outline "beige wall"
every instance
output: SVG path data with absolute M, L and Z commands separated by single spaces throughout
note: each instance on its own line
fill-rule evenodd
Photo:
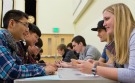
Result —
M 43 34 L 51 34 L 53 33 L 52 28 L 57 27 L 60 29 L 59 35 L 60 34 L 74 34 L 74 28 L 72 22 L 72 0 L 37 0 L 37 27 L 38 25 L 41 30 Z M 15 3 L 14 8 L 15 9 L 16 9 L 20 10 L 25 11 L 25 0 L 14 0 Z
M 103 46 L 104 48 L 105 43 L 101 43 L 98 37 L 97 36 L 97 32 L 95 32 L 91 31 L 91 28 L 97 26 L 97 22 L 102 19 L 102 12 L 104 8 L 111 4 L 118 2 L 122 2 L 128 5 L 132 11 L 132 12 L 135 18 L 135 9 L 134 11 L 135 5 L 135 0 L 37 0 L 37 24 L 41 30 L 43 34 L 51 34 L 53 33 L 52 29 L 53 27 L 57 27 L 61 29 L 60 30 L 59 34 L 69 34 L 82 35 L 86 40 L 87 44 L 90 44 L 96 47 L 102 52 Z M 24 11 L 25 7 L 24 6 L 25 0 L 14 0 L 15 2 L 15 9 L 18 9 Z M 78 8 L 83 8 L 73 16 L 73 12 L 75 8 L 74 9 L 73 2 L 73 1 L 77 3 L 79 1 L 85 2 Z M 0 11 L 1 9 L 2 4 L 0 7 Z M 88 1 L 88 5 L 87 3 L 84 3 Z M 1 4 L 1 0 L 0 0 L 0 4 Z M 80 11 L 81 13 L 81 14 L 79 13 Z M 82 10 L 84 11 L 81 11 Z
M 72 0 L 37 0 L 37 24 L 40 28 L 43 31 L 41 32 L 47 34 L 51 34 L 53 33 L 52 28 L 56 27 L 60 28 L 60 30 L 59 34 L 74 34 L 74 28 L 72 22 Z
M 51 56 L 59 56 L 59 54 L 57 52 L 57 46 L 62 43 L 63 44 L 67 45 L 70 41 L 71 43 L 72 37 L 73 39 L 73 34 L 43 34 L 41 37 L 44 42 L 43 43 L 43 48 L 42 46 L 43 50 L 43 55 L 42 53 L 43 57 L 46 56 L 50 57 Z
M 25 11 L 25 0 L 14 0 L 14 9 L 21 10 L 21 11 Z
M 100 50 L 101 53 L 103 49 L 103 48 L 105 44 L 106 43 L 101 43 L 98 37 L 97 36 L 97 32 L 90 31 L 92 30 L 90 29 L 97 26 L 97 22 L 103 18 L 102 15 L 102 13 L 103 9 L 109 5 L 110 5 L 114 3 L 121 2 L 127 4 L 130 8 L 135 18 L 135 9 L 134 11 L 135 5 L 134 6 L 135 2 L 134 0 L 90 0 L 92 1 L 89 5 L 89 6 L 86 10 L 82 15 L 82 17 L 81 15 L 75 24 L 74 23 L 75 29 L 75 35 L 80 35 L 84 36 L 84 37 L 86 40 L 87 44 L 90 44 L 96 47 Z

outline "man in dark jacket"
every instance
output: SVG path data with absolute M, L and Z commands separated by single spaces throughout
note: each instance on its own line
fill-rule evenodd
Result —
M 71 59 L 77 59 L 76 55 L 73 53 L 75 52 L 68 49 L 67 48 L 65 44 L 60 44 L 57 48 L 59 54 L 62 55 L 62 61 L 69 62 L 71 62 Z

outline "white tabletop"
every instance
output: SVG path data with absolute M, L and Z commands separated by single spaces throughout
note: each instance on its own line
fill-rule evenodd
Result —
M 95 76 L 91 74 L 90 75 L 81 73 L 81 72 L 76 69 L 70 68 L 59 68 L 55 75 L 46 76 L 36 77 L 29 78 L 19 79 L 14 80 L 14 83 L 64 83 L 68 82 L 67 83 L 72 82 L 83 83 L 81 82 L 90 83 L 118 83 L 118 82 L 107 79 L 100 76 Z

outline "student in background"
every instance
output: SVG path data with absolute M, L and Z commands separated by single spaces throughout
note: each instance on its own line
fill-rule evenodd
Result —
M 28 46 L 27 60 L 27 64 L 31 64 L 38 63 L 36 61 L 36 57 L 40 51 L 42 46 L 43 46 L 43 43 L 41 38 L 39 38 L 37 43 L 36 44 L 32 46 Z
M 68 43 L 66 47 L 68 48 L 66 49 L 73 50 L 73 48 L 72 43 Z
M 24 39 L 25 39 L 25 41 L 21 40 L 18 42 L 17 43 L 19 50 L 17 53 L 18 56 L 22 59 L 22 63 L 20 64 L 27 64 L 27 62 L 28 56 L 26 54 L 28 50 L 28 47 L 31 46 L 35 46 L 35 43 L 37 43 L 39 38 L 41 35 L 41 31 L 40 30 L 36 25 L 29 23 L 29 27 L 28 25 L 29 29 L 29 33 L 28 31 L 27 34 Z
M 86 62 L 81 62 L 77 61 L 81 64 L 76 65 L 81 72 L 86 73 L 93 73 L 94 75 L 96 74 L 104 77 L 110 79 L 118 81 L 122 83 L 135 83 L 135 61 L 135 41 L 135 21 L 131 12 L 127 5 L 126 5 L 122 3 L 118 3 L 111 5 L 104 9 L 103 14 L 104 22 L 103 26 L 104 25 L 107 31 L 107 35 L 108 34 L 114 35 L 115 49 L 115 56 L 114 54 L 115 60 L 115 64 L 125 65 L 122 67 L 114 68 L 98 66 L 100 65 L 97 63 L 93 63 L 85 61 Z
M 77 58 L 73 51 L 68 49 L 67 48 L 65 44 L 61 44 L 59 45 L 58 45 L 57 49 L 58 53 L 62 56 L 62 61 L 67 62 L 71 62 L 71 59 L 77 59 Z
M 79 60 L 78 58 L 79 61 L 83 61 L 91 59 L 94 60 L 98 60 L 99 59 L 101 55 L 99 51 L 98 51 L 96 47 L 95 49 L 95 47 L 90 45 L 86 45 L 85 39 L 81 36 L 79 35 L 77 36 L 76 36 L 72 39 L 72 43 L 73 49 L 74 50 L 78 53 L 79 53 Z M 73 63 L 77 61 L 78 60 L 73 59 L 71 59 L 71 63 L 70 64 L 64 63 L 60 63 L 60 66 L 65 67 L 75 67 L 75 65 Z
M 25 78 L 29 77 L 42 76 L 46 75 L 55 71 L 55 69 L 53 69 L 50 67 L 44 67 L 36 64 L 24 65 L 20 65 L 20 59 L 17 55 L 18 49 L 16 42 L 22 40 L 24 40 L 24 38 L 26 34 L 29 30 L 28 25 L 29 25 L 28 20 L 28 15 L 23 12 L 19 10 L 9 10 L 5 15 L 3 19 L 4 28 L 0 29 L 0 61 L 0 72 L 1 70 L 0 79 L 0 83 L 13 83 L 13 80 L 19 78 Z
M 37 55 L 36 54 L 35 60 L 39 63 L 45 63 L 43 62 L 45 61 L 41 60 L 41 56 L 43 52 L 43 51 L 42 47 Z
M 102 21 L 99 21 L 96 28 L 92 28 L 91 30 L 93 31 L 97 31 L 98 33 L 98 35 L 97 35 L 100 39 L 101 42 L 107 42 L 107 35 L 106 28 L 103 26 L 104 20 L 100 20 Z M 106 46 L 105 46 L 103 51 L 102 54 L 102 55 L 98 61 L 101 62 L 107 62 L 108 60 L 108 56 L 106 54 Z
M 79 53 L 79 60 L 86 60 L 90 59 L 97 60 L 99 59 L 101 55 L 97 48 L 93 47 L 95 46 L 90 45 L 86 45 L 85 39 L 81 36 L 79 35 L 77 36 L 76 36 L 72 39 L 72 43 L 73 49 L 74 50 L 78 53 Z
M 67 49 L 74 51 L 75 56 L 76 54 L 77 59 L 79 59 L 79 53 L 78 53 L 75 51 L 73 49 L 72 43 L 68 43 L 67 45 Z
M 108 64 L 112 64 L 113 63 L 112 59 L 113 61 L 113 56 L 115 48 L 114 47 L 114 43 L 113 38 L 115 38 L 111 35 L 107 34 L 106 28 L 103 26 L 104 20 L 102 20 L 98 22 L 97 27 L 98 28 L 93 28 L 90 30 L 95 31 L 99 32 L 98 33 L 98 37 L 99 37 L 101 42 L 107 42 L 107 44 L 106 44 L 102 53 L 102 55 L 98 61 L 102 63 L 102 65 L 107 66 L 107 65 Z M 103 64 L 103 63 L 107 63 L 107 64 Z

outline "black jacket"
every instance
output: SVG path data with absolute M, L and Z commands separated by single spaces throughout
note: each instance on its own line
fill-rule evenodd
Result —
M 67 62 L 71 62 L 71 59 L 77 59 L 77 56 L 73 53 L 75 52 L 67 49 L 66 49 L 64 54 L 62 56 L 63 59 L 61 60 Z

